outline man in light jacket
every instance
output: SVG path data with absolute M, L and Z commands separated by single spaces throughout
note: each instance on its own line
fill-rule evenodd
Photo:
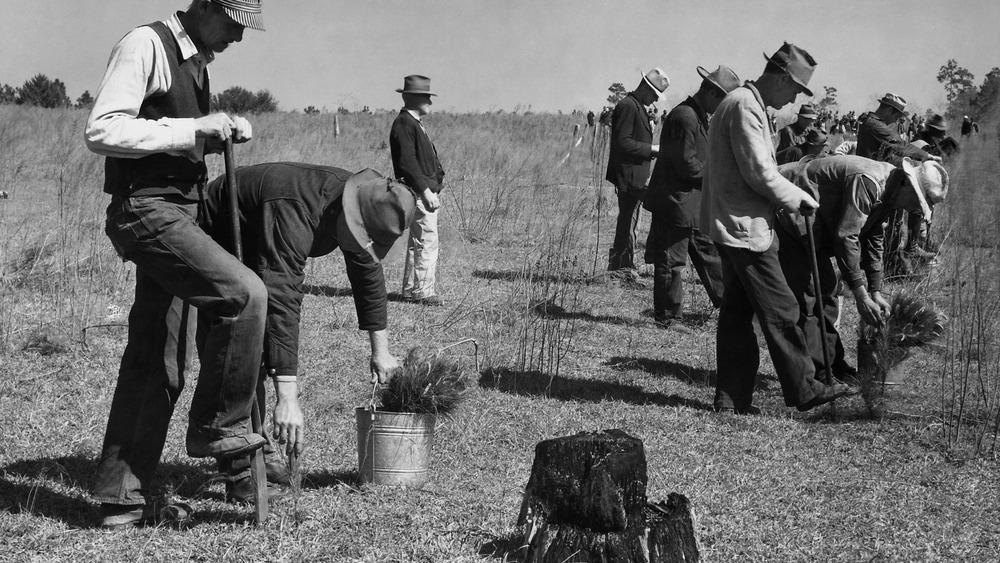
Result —
M 814 198 L 781 176 L 777 167 L 770 123 L 765 107 L 778 109 L 792 102 L 799 93 L 812 94 L 806 86 L 816 64 L 807 52 L 786 42 L 769 60 L 762 76 L 731 92 L 716 109 L 708 135 L 708 161 L 704 174 L 701 224 L 718 246 L 722 260 L 725 299 L 720 311 L 717 339 L 717 387 L 714 405 L 717 410 L 751 415 L 760 411 L 751 403 L 760 356 L 752 322 L 756 313 L 782 388 L 785 404 L 805 411 L 856 391 L 840 382 L 828 386 L 818 381 L 805 337 L 799 325 L 799 306 L 781 271 L 773 228 L 776 211 L 812 213 L 819 205 Z

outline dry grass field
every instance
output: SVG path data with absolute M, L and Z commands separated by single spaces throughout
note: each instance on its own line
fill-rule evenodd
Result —
M 430 484 L 418 490 L 358 485 L 354 408 L 368 402 L 367 339 L 359 330 L 340 253 L 310 262 L 303 310 L 301 387 L 308 428 L 302 491 L 275 502 L 269 523 L 255 529 L 249 508 L 224 504 L 213 464 L 185 457 L 183 443 L 189 394 L 186 390 L 176 411 L 159 472 L 160 495 L 190 499 L 196 513 L 184 529 L 162 526 L 107 533 L 96 528 L 97 506 L 88 496 L 124 341 L 134 270 L 118 260 L 103 233 L 103 161 L 82 146 L 85 113 L 0 106 L 0 189 L 11 193 L 0 209 L 0 561 L 513 561 L 502 548 L 517 539 L 514 524 L 538 440 L 617 427 L 645 442 L 651 501 L 676 491 L 691 498 L 705 561 L 807 562 L 996 561 L 1000 552 L 1000 471 L 997 446 L 1000 357 L 998 353 L 998 141 L 993 120 L 949 165 L 955 184 L 933 227 L 943 244 L 942 256 L 928 277 L 889 286 L 915 292 L 950 316 L 945 339 L 908 360 L 903 383 L 886 389 L 884 416 L 873 419 L 861 398 L 837 401 L 836 411 L 801 413 L 784 407 L 772 368 L 765 359 L 756 396 L 763 416 L 739 417 L 712 413 L 716 315 L 689 271 L 687 332 L 659 329 L 644 312 L 651 307 L 651 278 L 625 283 L 601 276 L 616 214 L 613 192 L 591 160 L 588 138 L 566 160 L 574 115 L 431 115 L 426 122 L 446 167 L 439 288 L 447 306 L 427 309 L 397 300 L 403 267 L 399 257 L 388 260 L 390 341 L 397 356 L 416 345 L 442 346 L 472 336 L 479 344 L 479 383 L 453 417 L 438 424 Z M 273 114 L 254 119 L 255 140 L 235 152 L 239 164 L 291 160 L 390 171 L 387 133 L 393 114 L 345 115 L 335 140 L 332 115 Z M 858 316 L 848 299 L 842 328 L 852 361 Z M 474 371 L 472 348 L 454 348 Z M 221 157 L 210 164 L 221 173 Z

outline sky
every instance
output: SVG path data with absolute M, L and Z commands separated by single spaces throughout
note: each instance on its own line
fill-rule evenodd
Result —
M 996 0 L 782 0 L 643 0 L 639 1 L 533 0 L 263 0 L 264 33 L 247 29 L 242 43 L 230 46 L 211 66 L 213 92 L 237 85 L 253 91 L 268 89 L 277 99 L 281 110 L 301 110 L 309 105 L 327 109 L 396 108 L 402 104 L 397 93 L 406 74 L 431 76 L 437 111 L 564 111 L 602 108 L 612 83 L 620 82 L 631 91 L 645 71 L 659 66 L 673 82 L 658 106 L 667 110 L 697 89 L 700 80 L 695 67 L 729 66 L 743 79 L 755 79 L 764 68 L 764 59 L 787 41 L 806 49 L 819 62 L 809 85 L 819 95 L 825 86 L 836 87 L 842 111 L 875 109 L 877 98 L 889 90 L 904 97 L 915 110 L 943 109 L 946 92 L 935 76 L 950 57 L 975 75 L 977 86 L 992 67 L 1000 66 L 1000 1 Z M 0 82 L 16 87 L 38 73 L 63 81 L 73 101 L 85 90 L 96 93 L 113 44 L 133 26 L 167 18 L 173 11 L 186 9 L 189 0 L 0 0 Z

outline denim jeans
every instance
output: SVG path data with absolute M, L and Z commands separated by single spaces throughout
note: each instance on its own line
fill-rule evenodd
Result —
M 198 204 L 175 196 L 127 198 L 114 197 L 107 211 L 106 232 L 121 257 L 136 264 L 135 300 L 130 314 L 128 340 L 121 364 L 93 492 L 96 501 L 118 504 L 142 504 L 151 490 L 151 482 L 163 448 L 169 421 L 184 383 L 195 322 L 194 306 L 204 318 L 198 337 L 201 366 L 189 416 L 189 426 L 211 439 L 245 434 L 260 365 L 268 293 L 259 277 L 209 237 L 197 224 Z
M 824 389 L 824 385 L 815 379 L 815 371 L 804 334 L 799 324 L 799 306 L 781 271 L 777 253 L 777 237 L 767 251 L 757 252 L 717 244 L 721 256 L 724 285 L 724 298 L 719 317 L 717 339 L 717 365 L 718 369 L 715 408 L 746 408 L 752 405 L 752 398 L 759 361 L 759 350 L 752 322 L 754 315 L 758 318 L 787 406 L 796 406 L 807 402 Z
M 616 224 L 615 237 L 612 247 L 609 252 L 609 271 L 621 269 L 635 269 L 634 252 L 636 244 L 636 237 L 641 209 L 641 192 L 629 192 L 620 186 L 617 194 L 619 211 Z
M 416 203 L 416 210 L 411 224 L 404 267 L 404 275 L 402 293 L 403 298 L 424 299 L 436 295 L 436 266 L 439 252 L 438 229 L 438 212 L 428 210 L 424 205 L 422 200 L 418 197 Z

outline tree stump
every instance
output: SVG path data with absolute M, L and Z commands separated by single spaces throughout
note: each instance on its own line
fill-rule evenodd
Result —
M 694 562 L 698 561 L 698 547 L 693 534 L 694 522 L 687 499 L 675 492 L 665 504 L 647 505 L 646 493 L 647 479 L 643 442 L 619 430 L 608 430 L 600 433 L 585 433 L 543 441 L 536 445 L 535 458 L 518 520 L 527 550 L 525 561 L 533 563 L 560 562 L 630 562 L 673 561 Z

